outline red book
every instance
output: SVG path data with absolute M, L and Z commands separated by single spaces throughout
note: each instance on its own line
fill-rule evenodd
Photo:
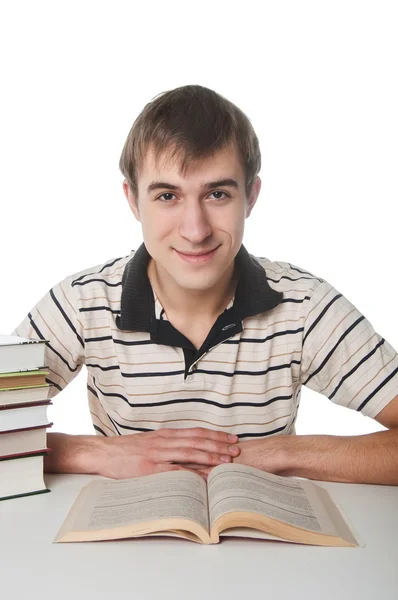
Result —
M 29 453 L 39 453 L 47 451 L 47 427 L 52 427 L 52 422 L 48 425 L 41 425 L 41 426 L 15 430 L 4 432 L 0 432 L 0 459 L 11 456 L 23 456 Z
M 47 416 L 47 407 L 53 403 L 50 401 L 45 401 L 40 403 L 31 403 L 15 406 L 11 405 L 0 408 L 0 432 L 11 431 L 19 429 L 42 426 L 48 426 L 49 424 Z
M 25 404 L 38 403 L 48 400 L 50 389 L 54 386 L 47 384 L 38 386 L 22 388 L 6 389 L 0 389 L 0 408 L 5 406 Z

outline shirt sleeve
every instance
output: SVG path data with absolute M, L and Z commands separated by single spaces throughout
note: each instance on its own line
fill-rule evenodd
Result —
M 373 418 L 398 394 L 398 356 L 394 348 L 374 330 L 371 324 L 351 302 L 326 281 L 321 279 L 321 283 L 315 289 L 306 308 L 304 323 L 302 353 L 300 369 L 300 380 L 302 384 L 324 395 L 337 404 L 360 412 L 364 415 Z
M 80 372 L 85 361 L 85 351 L 83 327 L 79 317 L 78 299 L 75 290 L 72 286 L 72 275 L 51 288 L 27 315 L 17 328 L 10 334 L 35 339 L 46 340 L 45 349 L 45 367 L 49 373 L 46 378 L 47 383 L 52 384 L 49 393 L 49 398 L 53 398 L 69 384 Z

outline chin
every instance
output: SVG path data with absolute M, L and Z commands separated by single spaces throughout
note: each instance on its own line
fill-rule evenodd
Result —
M 193 292 L 195 291 L 199 292 L 203 292 L 207 290 L 212 289 L 216 284 L 219 279 L 218 277 L 213 280 L 206 279 L 205 281 L 200 281 L 198 277 L 195 282 L 195 278 L 187 278 L 181 279 L 178 277 L 174 279 L 180 287 Z

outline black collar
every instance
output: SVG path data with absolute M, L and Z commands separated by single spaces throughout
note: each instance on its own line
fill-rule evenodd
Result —
M 151 257 L 143 242 L 134 255 L 125 266 L 122 279 L 121 314 L 116 317 L 116 324 L 120 330 L 133 331 L 141 331 L 155 333 L 157 328 L 154 297 L 147 273 L 147 267 Z M 235 316 L 240 320 L 270 310 L 282 302 L 283 292 L 278 292 L 269 286 L 264 269 L 254 257 L 250 255 L 242 244 L 240 249 L 235 259 L 235 265 L 238 269 L 239 279 L 235 294 L 235 298 L 233 307 Z

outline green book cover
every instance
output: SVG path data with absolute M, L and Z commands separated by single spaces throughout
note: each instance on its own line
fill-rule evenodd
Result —
M 11 377 L 18 377 L 30 375 L 34 376 L 43 374 L 48 376 L 49 372 L 48 371 L 37 369 L 39 370 L 26 371 L 22 371 L 6 373 L 0 373 L 0 378 Z
M 48 384 L 41 384 L 39 385 L 34 385 L 24 386 L 12 388 L 2 388 L 1 387 L 0 392 L 12 391 L 16 391 L 24 389 L 41 388 L 46 387 L 46 388 L 51 386 Z

